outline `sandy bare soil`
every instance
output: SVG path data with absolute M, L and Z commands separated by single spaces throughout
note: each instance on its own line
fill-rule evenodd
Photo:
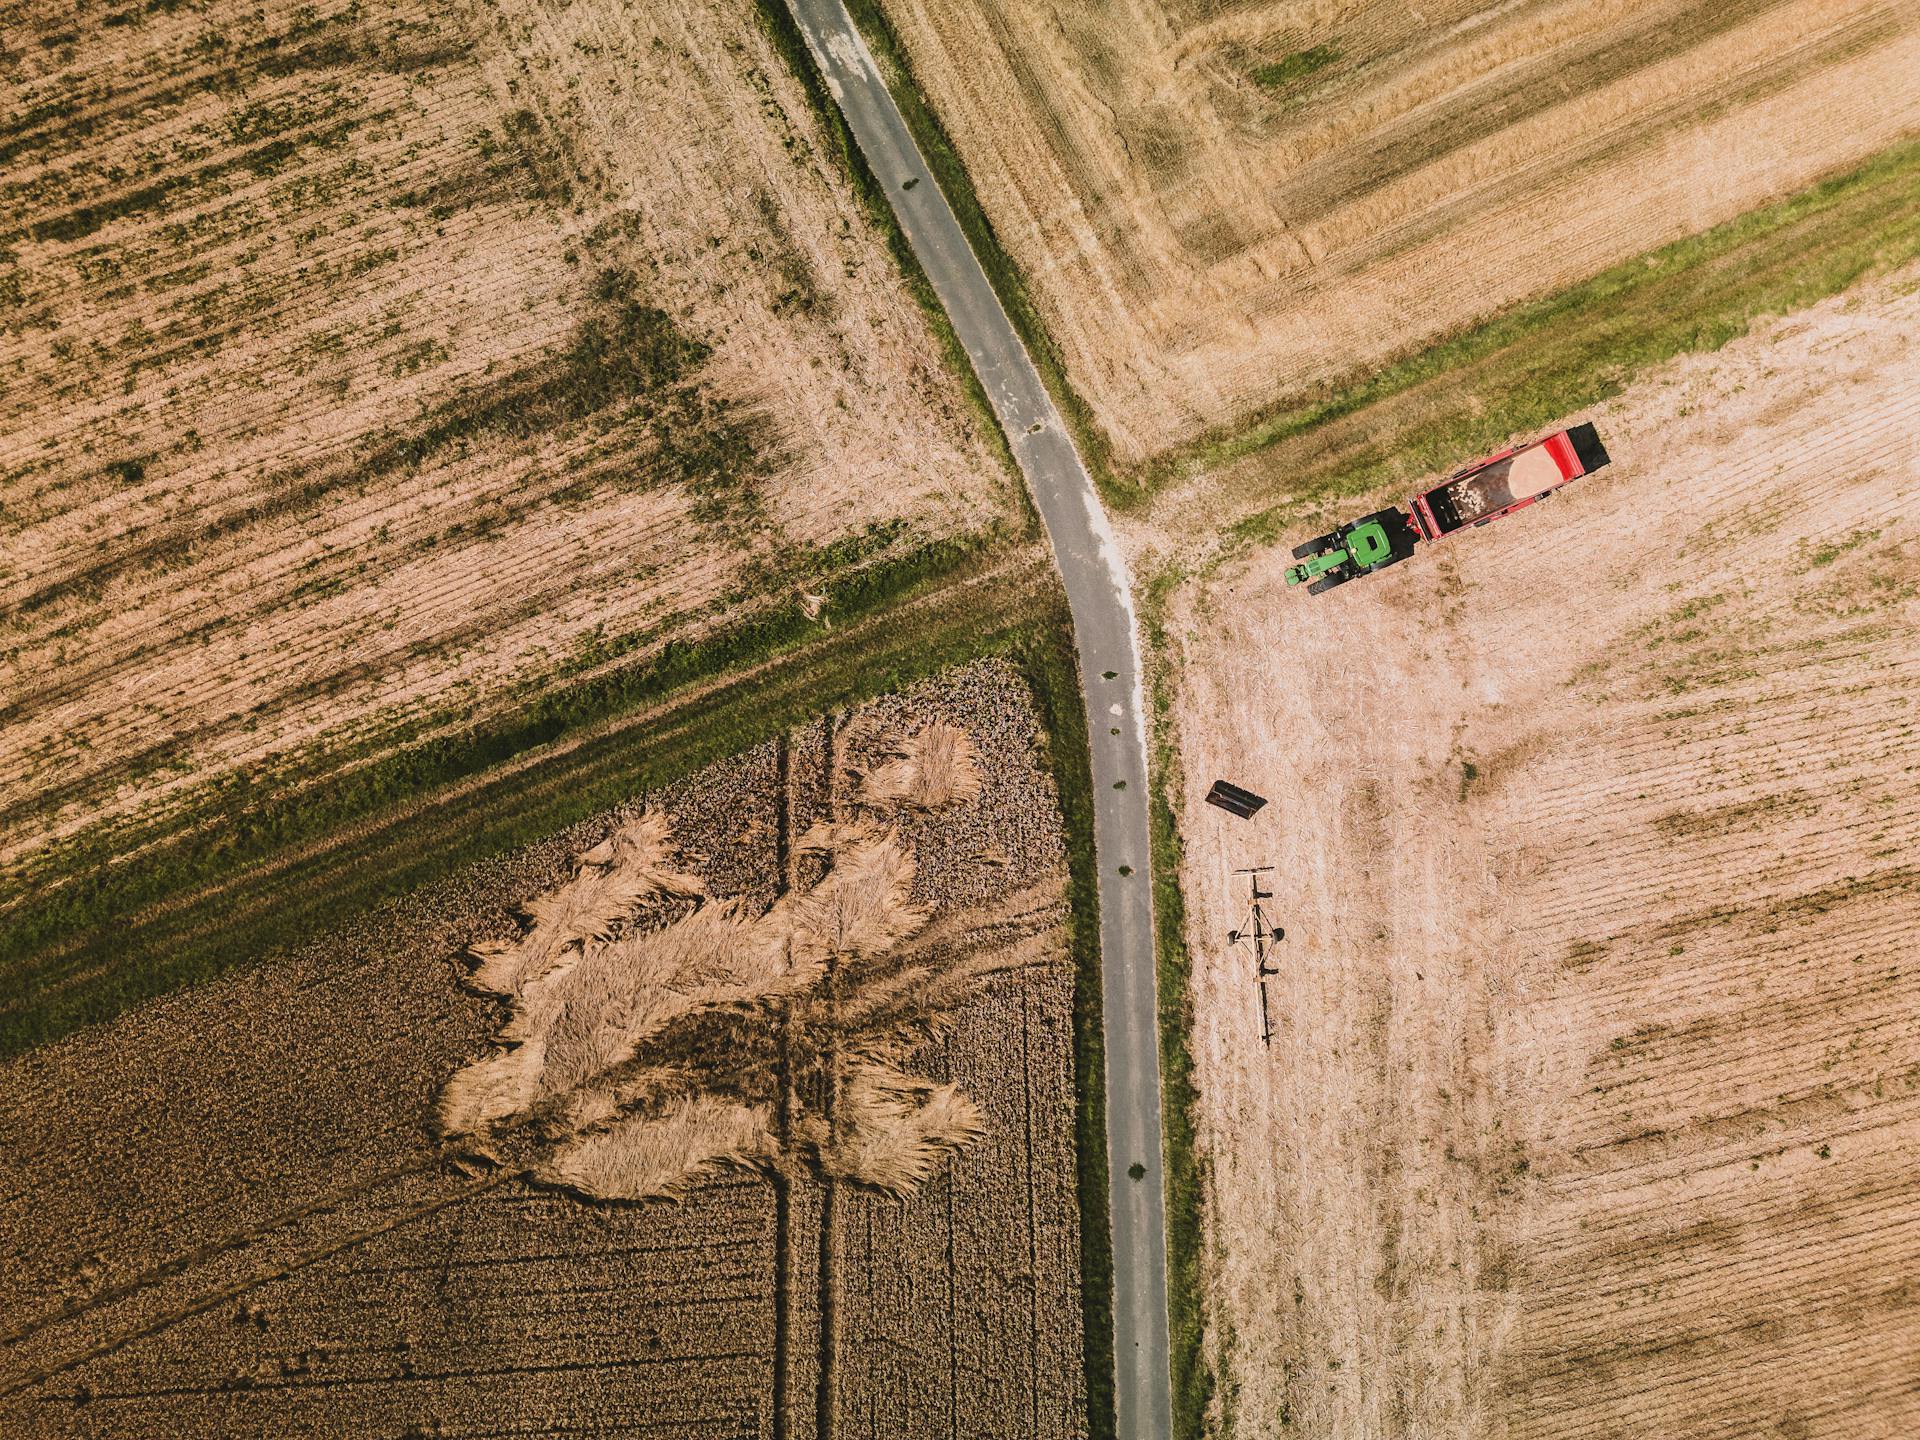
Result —
M 988 662 L 807 728 L 385 912 L 284 965 L 198 988 L 6 1064 L 0 1091 L 0 1296 L 6 1316 L 0 1427 L 8 1436 L 499 1434 L 814 1436 L 823 1417 L 837 1436 L 1068 1436 L 1084 1429 L 1073 1142 L 1072 968 L 1064 953 L 1060 822 L 1018 675 Z M 604 1202 L 429 1139 L 437 1101 L 459 1068 L 488 1055 L 508 1007 L 457 983 L 463 948 L 518 933 L 511 908 L 552 891 L 641 807 L 668 816 L 681 856 L 712 900 L 758 912 L 821 885 L 788 842 L 814 825 L 881 813 L 859 800 L 860 778 L 930 723 L 955 727 L 976 751 L 980 793 L 931 810 L 888 806 L 893 835 L 914 861 L 910 902 L 927 916 L 888 992 L 897 1004 L 926 994 L 910 1073 L 965 1096 L 980 1129 L 920 1185 L 892 1194 L 822 1166 L 824 1147 L 747 1157 L 684 1189 L 680 1202 Z M 956 998 L 940 982 L 991 949 Z M 877 994 L 848 985 L 837 996 L 851 1010 Z M 736 1024 L 774 1015 L 759 1004 L 736 1005 Z M 737 1097 L 753 1100 L 744 1062 Z
M 1283 588 L 1278 549 L 1180 602 L 1178 715 L 1207 1225 L 1209 1344 L 1231 1433 L 1242 1436 L 1905 1437 L 1920 1431 L 1920 1213 L 1911 1181 L 1920 1147 L 1920 420 L 1920 275 L 1910 271 L 1661 370 L 1591 416 L 1615 463 L 1540 505 L 1317 598 Z M 1288 930 L 1271 990 L 1278 1034 L 1261 1048 L 1251 959 L 1225 942 L 1247 903 L 1237 866 L 1274 865 L 1269 916 Z M 1200 801 L 1221 776 L 1273 798 L 1254 822 L 1235 821 Z
M 1897 0 L 1650 0 L 1388 3 L 1377 0 L 1140 0 L 1068 8 L 1032 0 L 882 0 L 918 77 L 966 163 L 997 234 L 1025 273 L 1073 380 L 1123 461 L 1137 460 L 1521 300 L 1558 290 L 1623 258 L 1712 225 L 1886 145 L 1920 127 L 1920 14 Z
M 1007 485 L 893 260 L 838 174 L 803 94 L 743 0 L 552 6 L 434 4 L 134 7 L 128 24 L 76 26 L 67 6 L 8 5 L 0 22 L 0 574 L 0 860 L 86 826 L 189 806 L 220 776 L 316 770 L 470 718 L 762 604 L 790 604 L 834 569 L 1010 515 Z M 882 526 L 851 555 L 820 551 Z

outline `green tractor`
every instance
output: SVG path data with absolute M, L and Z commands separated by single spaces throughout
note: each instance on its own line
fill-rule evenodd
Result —
M 1347 524 L 1329 533 L 1294 548 L 1292 557 L 1301 562 L 1289 568 L 1284 574 L 1288 585 L 1307 583 L 1309 594 L 1317 594 L 1365 574 L 1380 570 L 1410 556 L 1419 538 L 1407 514 L 1397 509 L 1387 509 Z

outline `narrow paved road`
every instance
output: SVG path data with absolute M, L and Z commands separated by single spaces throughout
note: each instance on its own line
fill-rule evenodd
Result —
M 1149 873 L 1149 825 L 1143 690 L 1135 622 L 1126 567 L 1088 474 L 1042 382 L 918 149 L 842 0 L 787 0 L 874 176 L 879 179 L 1003 426 L 1046 527 L 1070 604 L 1090 722 L 1104 989 L 1109 1156 L 1112 1179 L 1116 1409 L 1121 1440 L 1170 1440 L 1171 1425 L 1157 1006 Z

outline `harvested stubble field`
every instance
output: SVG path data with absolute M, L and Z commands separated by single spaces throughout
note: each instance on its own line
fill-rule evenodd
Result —
M 795 607 L 835 577 L 947 536 L 991 531 L 1015 513 L 994 451 L 913 295 L 749 0 L 674 0 L 648 5 L 319 5 L 263 8 L 216 3 L 115 8 L 9 4 L 0 17 L 0 475 L 0 886 L 10 891 L 229 812 L 244 797 L 316 781 L 769 608 Z
M 1556 292 L 1625 258 L 1717 223 L 1913 134 L 1920 121 L 1920 14 L 1897 0 L 1614 0 L 1601 4 L 1459 0 L 1417 7 L 1366 0 L 1156 0 L 1064 9 L 1035 1 L 874 0 L 897 34 L 907 61 L 972 178 L 988 222 L 1021 274 L 1065 370 L 1123 466 L 1169 451 L 1522 301 Z
M 1267 551 L 1175 604 L 1181 809 L 1206 1226 L 1205 1307 L 1220 1429 L 1239 1436 L 1904 1437 L 1920 1431 L 1920 1217 L 1910 1179 L 1920 1158 L 1920 735 L 1920 272 L 1913 270 L 1765 327 L 1714 355 L 1680 359 L 1593 414 L 1615 464 L 1541 505 L 1318 598 L 1282 586 L 1283 552 Z M 1289 932 L 1270 988 L 1278 1033 L 1261 1048 L 1250 960 L 1225 944 L 1247 901 L 1234 866 L 1274 864 L 1272 918 Z M 1252 824 L 1202 805 L 1206 784 L 1223 775 L 1275 798 Z
M 0 1290 L 8 1318 L 0 1422 L 7 1435 L 667 1434 L 693 1436 L 1064 1436 L 1085 1431 L 1073 1142 L 1072 966 L 1064 952 L 1061 827 L 1029 698 L 1010 666 L 988 661 L 807 727 L 372 917 L 285 963 L 205 986 L 6 1063 L 0 1102 Z M 473 1074 L 539 1044 L 550 1083 L 531 1123 L 484 1130 L 463 1109 Z M 706 924 L 728 934 L 716 968 L 617 993 L 604 964 Z M 885 1170 L 884 1144 L 915 1104 L 936 1115 L 928 1175 Z M 752 1113 L 757 1139 L 701 1151 L 676 1099 Z M 778 930 L 792 968 L 751 995 L 757 941 Z M 669 1140 L 680 1172 L 577 1166 L 583 1138 L 599 1157 L 658 1158 Z M 894 1110 L 866 1105 L 880 1060 L 904 1078 Z M 622 1038 L 635 1056 L 577 1084 L 583 1053 L 617 1062 Z M 581 1193 L 679 1194 L 679 1202 L 587 1200 Z M 873 895 L 876 856 L 905 889 Z

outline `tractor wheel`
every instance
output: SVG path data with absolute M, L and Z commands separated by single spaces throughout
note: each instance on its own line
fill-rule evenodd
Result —
M 1307 591 L 1308 595 L 1316 595 L 1344 583 L 1354 577 L 1336 570 L 1309 585 Z
M 1321 552 L 1331 539 L 1331 536 L 1323 536 L 1294 547 L 1291 553 L 1293 559 L 1304 559 Z

